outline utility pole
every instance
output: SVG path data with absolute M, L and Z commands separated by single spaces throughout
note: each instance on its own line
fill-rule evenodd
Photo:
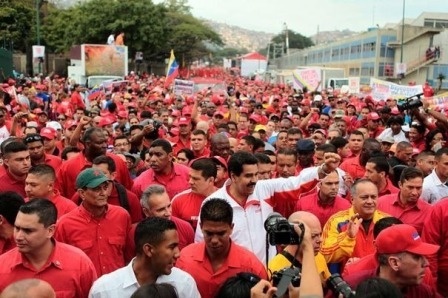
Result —
M 41 45 L 40 40 L 40 1 L 42 0 L 35 0 L 36 2 L 36 29 L 37 41 L 37 45 L 39 46 Z M 38 71 L 39 75 L 41 73 L 42 61 L 43 60 L 40 56 L 38 59 Z
M 286 54 L 289 55 L 289 39 L 288 28 L 286 22 L 282 25 L 284 26 L 285 36 L 285 42 L 286 50 Z

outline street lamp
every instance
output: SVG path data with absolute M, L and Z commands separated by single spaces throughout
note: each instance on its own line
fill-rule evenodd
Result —
M 403 0 L 403 7 L 402 20 L 402 24 L 401 41 L 401 48 L 400 63 L 403 63 L 403 51 L 404 35 L 405 17 L 405 0 Z
M 285 32 L 285 40 L 286 52 L 288 56 L 289 54 L 289 43 L 288 28 L 286 22 L 283 23 L 283 28 Z

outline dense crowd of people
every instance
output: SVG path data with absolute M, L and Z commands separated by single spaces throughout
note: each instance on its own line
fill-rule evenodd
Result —
M 213 72 L 213 79 L 225 81 L 226 88 L 197 90 L 191 95 L 176 94 L 164 85 L 164 77 L 131 73 L 125 81 L 89 90 L 59 76 L 11 79 L 1 84 L 0 97 L 0 269 L 0 297 L 50 297 L 235 297 L 271 297 L 289 292 L 289 297 L 336 297 L 344 284 L 354 297 L 365 297 L 366 293 L 377 293 L 378 297 L 448 297 L 448 250 L 447 246 L 448 172 L 448 120 L 446 111 L 430 106 L 433 89 L 426 83 L 421 107 L 406 109 L 395 99 L 379 100 L 368 94 L 342 94 L 336 90 L 297 90 L 289 85 L 256 81 L 220 72 Z M 284 286 L 282 281 L 288 274 L 287 269 L 296 270 Z M 276 221 L 272 223 L 272 212 L 278 212 Z M 298 276 L 299 286 L 291 281 Z

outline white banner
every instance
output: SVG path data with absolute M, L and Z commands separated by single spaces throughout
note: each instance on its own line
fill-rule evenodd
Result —
M 174 82 L 174 93 L 177 95 L 193 95 L 194 93 L 194 82 L 192 81 L 183 80 L 175 79 Z
M 360 77 L 349 77 L 348 80 L 349 93 L 352 94 L 359 94 L 360 92 Z
M 393 98 L 397 100 L 407 98 L 413 96 L 417 94 L 423 93 L 423 86 L 421 85 L 412 86 L 400 85 L 394 83 L 373 78 L 371 78 L 370 83 L 370 87 L 372 88 L 371 93 L 373 99 L 377 101 L 384 100 L 388 98 Z
M 319 85 L 318 90 L 321 90 L 322 84 L 320 86 L 318 82 L 321 82 L 321 70 L 317 68 L 306 68 L 304 69 L 297 69 L 293 71 L 293 85 L 295 89 L 303 89 L 303 87 L 307 87 L 308 90 L 315 90 L 318 85 Z
M 45 57 L 45 46 L 43 46 L 33 45 L 32 47 L 33 59 L 41 57 Z

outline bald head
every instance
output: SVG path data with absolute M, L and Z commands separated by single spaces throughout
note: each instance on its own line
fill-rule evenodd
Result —
M 7 287 L 3 291 L 0 296 L 0 298 L 55 298 L 56 296 L 55 292 L 49 283 L 45 281 L 37 279 L 24 279 L 11 284 Z
M 203 131 L 207 134 L 209 129 L 209 125 L 207 121 L 198 121 L 198 123 L 196 125 L 196 129 L 202 130 Z
M 302 222 L 306 224 L 309 227 L 316 226 L 320 227 L 320 222 L 318 218 L 313 214 L 309 212 L 303 211 L 298 211 L 293 213 L 292 213 L 288 219 L 289 222 L 294 223 Z

